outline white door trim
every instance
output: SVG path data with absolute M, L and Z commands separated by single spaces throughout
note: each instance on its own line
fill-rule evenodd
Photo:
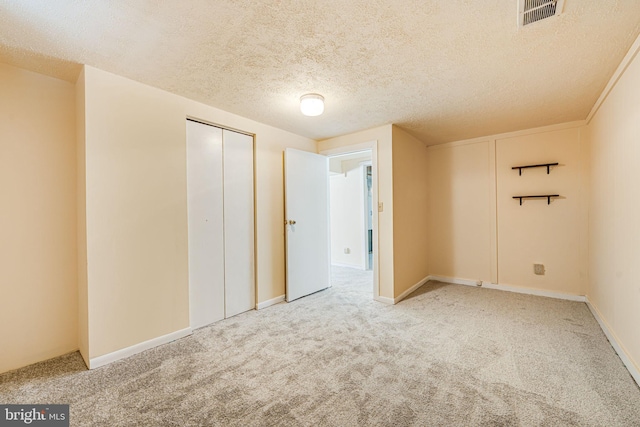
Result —
M 363 250 L 364 258 L 364 270 L 373 269 L 373 265 L 369 265 L 369 256 L 368 223 L 369 217 L 368 210 L 369 212 L 368 199 L 367 172 L 367 168 L 372 166 L 372 161 L 370 160 L 361 163 L 361 176 L 363 180 L 363 194 L 364 198 L 363 202 L 364 206 L 363 210 L 364 218 L 364 252 Z M 371 220 L 373 229 L 373 195 L 371 206 L 372 216 Z M 372 177 L 372 187 L 373 185 L 373 175 Z

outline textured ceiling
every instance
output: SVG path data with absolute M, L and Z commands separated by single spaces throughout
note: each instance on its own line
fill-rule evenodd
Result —
M 83 63 L 173 92 L 246 117 L 319 140 L 388 123 L 396 123 L 428 144 L 433 144 L 585 118 L 613 72 L 640 31 L 640 0 L 566 0 L 564 15 L 517 29 L 517 0 L 322 0 L 215 0 L 154 1 L 150 0 L 0 0 L 0 61 L 72 81 Z M 305 92 L 318 92 L 326 97 L 325 115 L 307 118 L 299 113 L 298 98 Z

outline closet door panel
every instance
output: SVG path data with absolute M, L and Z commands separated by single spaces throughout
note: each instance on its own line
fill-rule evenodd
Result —
M 225 317 L 230 317 L 248 310 L 255 308 L 255 285 L 254 246 L 254 190 L 253 167 L 253 137 L 231 131 L 223 130 L 224 194 L 225 298 Z
M 222 129 L 190 121 L 187 121 L 187 185 L 189 272 L 190 322 L 192 328 L 198 328 L 224 318 L 224 274 L 223 181 Z

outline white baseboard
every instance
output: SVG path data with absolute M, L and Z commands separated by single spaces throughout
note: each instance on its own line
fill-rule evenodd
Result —
M 379 296 L 375 296 L 374 299 L 376 301 L 387 304 L 392 305 L 394 304 L 394 299 L 386 297 Z
M 271 306 L 285 301 L 285 295 L 282 295 L 277 297 L 257 304 L 256 310 L 260 310 Z
M 537 289 L 520 287 L 508 285 L 496 284 L 483 282 L 481 286 L 483 288 L 501 290 L 511 292 L 531 295 L 578 302 L 586 302 L 586 297 L 583 295 L 578 295 L 568 294 Z
M 177 331 L 133 345 L 99 357 L 91 358 L 88 365 L 89 369 L 94 369 L 114 362 L 118 360 L 126 358 L 146 350 L 171 342 L 192 334 L 192 329 L 189 327 L 184 329 Z
M 477 286 L 477 281 L 475 280 L 455 278 L 450 277 L 433 275 L 429 275 L 428 280 L 438 281 L 442 282 L 462 285 L 469 286 Z
M 634 380 L 640 387 L 640 372 L 633 362 L 628 356 L 625 350 L 619 343 L 615 335 L 601 315 L 598 309 L 586 298 L 585 302 L 607 338 Z
M 431 275 L 427 279 L 443 282 L 490 289 L 499 290 L 530 295 L 548 297 L 558 299 L 580 302 L 586 302 L 586 297 L 582 295 L 576 295 L 530 288 L 484 282 L 480 280 L 462 279 Z
M 427 276 L 412 286 L 397 297 L 393 299 L 393 304 L 397 304 L 405 298 L 410 294 L 416 290 L 429 281 L 431 276 Z

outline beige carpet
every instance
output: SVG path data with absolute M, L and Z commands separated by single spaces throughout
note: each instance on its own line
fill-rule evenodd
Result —
M 240 315 L 194 332 L 192 336 L 93 371 L 86 371 L 78 354 L 72 354 L 0 376 L 0 403 L 70 403 L 72 425 L 85 426 L 425 426 L 433 425 L 496 426 L 640 426 L 640 392 L 584 304 L 450 284 L 428 283 L 397 306 L 386 306 L 371 299 L 370 273 L 336 267 L 333 288 L 294 302 Z

